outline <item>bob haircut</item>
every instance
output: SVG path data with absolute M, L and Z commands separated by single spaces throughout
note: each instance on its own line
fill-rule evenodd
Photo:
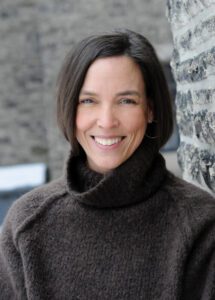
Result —
M 59 127 L 70 144 L 73 152 L 75 155 L 79 153 L 79 146 L 76 137 L 75 130 L 76 114 L 79 98 L 80 91 L 84 82 L 85 77 L 89 67 L 96 59 L 101 58 L 124 55 L 131 58 L 140 67 L 145 85 L 145 91 L 148 104 L 153 110 L 154 121 L 147 127 L 146 137 L 155 139 L 158 150 L 168 141 L 173 129 L 173 124 L 172 105 L 166 80 L 160 63 L 153 47 L 145 37 L 139 34 L 129 30 L 120 30 L 109 34 L 99 35 L 94 35 L 86 38 L 77 44 L 73 51 L 68 54 L 65 59 L 58 78 L 57 105 L 57 119 Z

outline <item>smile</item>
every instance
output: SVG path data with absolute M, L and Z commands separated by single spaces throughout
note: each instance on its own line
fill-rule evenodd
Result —
M 93 139 L 94 137 L 95 142 L 101 145 L 106 146 L 111 146 L 117 144 L 122 141 L 122 140 L 124 137 L 107 138 L 96 137 L 94 135 Z

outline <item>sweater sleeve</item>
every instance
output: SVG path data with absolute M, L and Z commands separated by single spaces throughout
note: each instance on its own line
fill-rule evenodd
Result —
M 180 275 L 181 289 L 182 291 L 179 300 L 215 300 L 215 201 L 214 197 L 201 189 L 181 179 L 177 178 L 173 175 L 169 173 L 166 189 L 172 200 L 175 205 L 178 225 L 183 236 L 184 252 L 181 258 L 183 265 L 182 275 Z
M 12 229 L 12 225 L 11 220 L 9 215 L 4 225 L 2 231 L 0 235 L 0 291 L 0 300 L 21 300 L 28 299 L 25 292 L 24 275 L 21 256 L 17 247 L 15 240 L 15 235 Z
M 215 208 L 214 210 L 215 205 L 212 204 L 211 207 L 207 205 L 202 208 L 201 212 L 197 215 L 193 214 L 194 217 L 192 221 L 196 223 L 195 230 L 193 229 L 193 234 L 194 238 L 192 242 L 187 260 L 185 271 L 183 294 L 182 299 L 185 300 L 195 299 L 204 300 L 215 300 Z
M 4 222 L 0 236 L 0 300 L 24 300 L 28 298 L 27 292 L 28 288 L 28 281 L 26 275 L 26 262 L 24 265 L 24 254 L 22 250 L 20 239 L 21 234 L 25 231 L 26 226 L 28 227 L 29 223 L 37 218 L 37 214 L 46 209 L 46 206 L 53 202 L 57 198 L 66 193 L 65 188 L 64 181 L 60 179 L 35 189 L 24 195 L 13 203 L 9 210 Z

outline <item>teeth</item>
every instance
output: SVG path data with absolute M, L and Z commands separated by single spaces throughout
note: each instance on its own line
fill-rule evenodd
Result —
M 121 141 L 122 139 L 122 137 L 112 138 L 105 138 L 107 139 L 95 137 L 95 141 L 100 144 L 105 146 L 109 146 L 117 143 Z

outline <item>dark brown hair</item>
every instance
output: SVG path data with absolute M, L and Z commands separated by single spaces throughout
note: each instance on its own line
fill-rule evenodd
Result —
M 154 122 L 147 127 L 147 136 L 156 139 L 158 149 L 162 147 L 167 141 L 172 133 L 173 125 L 172 105 L 165 77 L 160 63 L 153 47 L 145 37 L 139 34 L 129 30 L 124 30 L 108 34 L 91 36 L 81 41 L 66 57 L 62 68 L 58 78 L 57 111 L 58 124 L 64 135 L 71 145 L 73 152 L 77 153 L 78 149 L 78 145 L 75 134 L 75 127 L 76 113 L 78 102 L 79 94 L 83 84 L 88 68 L 96 59 L 106 57 L 125 55 L 134 60 L 140 67 L 144 80 L 146 91 L 146 96 L 153 110 Z

